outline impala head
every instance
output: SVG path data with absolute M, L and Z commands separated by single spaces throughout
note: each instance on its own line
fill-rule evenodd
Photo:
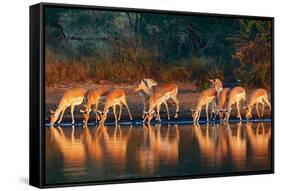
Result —
M 140 84 L 135 88 L 134 89 L 135 92 L 139 91 L 143 89 L 145 85 L 143 81 L 142 80 L 138 83 Z
M 223 110 L 223 112 L 225 115 L 225 119 L 228 120 L 229 119 L 232 108 L 228 108 L 228 109 Z
M 220 121 L 222 121 L 224 116 L 224 112 L 226 112 L 222 109 L 221 109 L 217 111 L 219 115 Z
M 146 84 L 148 88 L 153 88 L 151 87 L 156 86 L 159 84 L 157 82 L 152 79 L 148 78 L 144 78 L 143 80 L 145 84 L 146 82 Z
M 223 85 L 220 79 L 216 78 L 218 79 L 208 79 L 211 83 L 214 88 L 217 88 L 215 89 L 219 92 L 223 90 Z
M 55 112 L 51 110 L 50 111 L 50 122 L 52 127 L 57 120 L 59 116 L 58 113 L 58 112 L 55 111 Z
M 107 118 L 107 116 L 108 110 L 104 111 L 106 112 L 102 112 L 99 110 L 97 110 L 98 119 L 101 124 L 103 124 Z
M 148 124 L 150 124 L 150 122 L 153 118 L 154 116 L 155 118 L 155 114 L 156 115 L 154 110 L 153 110 L 149 112 L 145 112 L 145 115 L 144 122 L 147 118 Z
M 194 123 L 197 119 L 199 114 L 199 111 L 196 109 L 191 109 L 193 121 Z
M 151 89 L 153 86 L 157 86 L 158 85 L 157 82 L 152 79 L 146 78 L 145 78 L 139 82 L 139 85 L 133 90 L 138 91 L 143 90 L 149 88 L 147 89 Z
M 247 120 L 251 118 L 252 118 L 252 111 L 253 107 L 254 106 L 250 105 L 245 108 L 246 110 L 246 115 L 245 116 Z
M 90 108 L 86 107 L 85 108 L 84 110 L 81 109 L 80 111 L 83 115 L 83 123 L 86 124 L 87 124 L 89 119 L 89 115 L 92 110 Z

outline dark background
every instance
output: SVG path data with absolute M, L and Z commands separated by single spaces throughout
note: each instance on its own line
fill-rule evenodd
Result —
M 149 77 L 161 82 L 182 82 L 193 81 L 200 90 L 209 87 L 208 78 L 219 78 L 227 83 L 249 87 L 262 87 L 271 90 L 271 20 L 242 19 L 201 16 L 191 16 L 151 13 L 74 9 L 54 8 L 48 7 L 45 12 L 46 72 L 46 85 L 51 86 L 62 84 L 89 82 L 94 83 L 106 80 L 115 83 L 133 83 L 144 77 Z

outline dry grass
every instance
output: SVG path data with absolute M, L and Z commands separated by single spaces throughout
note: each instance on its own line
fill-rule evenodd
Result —
M 46 57 L 46 64 L 45 66 L 46 74 L 45 78 L 47 87 L 48 86 L 50 86 L 73 83 L 81 83 L 91 81 L 90 73 L 89 72 L 84 64 L 78 62 L 62 60 L 58 59 L 52 54 L 48 51 L 47 50 Z

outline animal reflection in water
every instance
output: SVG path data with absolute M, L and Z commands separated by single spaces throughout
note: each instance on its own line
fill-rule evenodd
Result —
M 105 167 L 107 162 L 114 161 L 118 164 L 117 169 L 122 171 L 125 170 L 127 160 L 128 148 L 128 143 L 130 139 L 132 130 L 132 126 L 123 128 L 116 124 L 114 128 L 101 125 L 96 128 L 90 128 L 86 126 L 82 129 L 72 128 L 70 136 L 66 136 L 70 134 L 63 132 L 71 129 L 63 129 L 59 127 L 57 128 L 51 127 L 50 129 L 52 141 L 56 143 L 63 157 L 64 163 L 65 164 L 73 165 L 75 161 L 77 168 L 84 168 L 85 162 L 86 160 L 90 159 L 95 162 L 96 167 L 101 170 Z M 178 149 L 179 135 L 179 129 L 177 125 L 170 127 L 171 126 L 161 128 L 161 124 L 158 124 L 153 127 L 149 126 L 144 126 L 140 129 L 136 129 L 135 135 L 139 136 L 138 132 L 140 132 L 143 136 L 140 147 L 136 148 L 136 155 L 133 160 L 137 160 L 141 171 L 144 172 L 148 171 L 148 173 L 157 169 L 159 160 L 168 163 L 167 165 L 177 165 L 179 147 Z M 110 167 L 114 169 L 114 165 Z M 74 132 L 78 130 L 78 133 Z
M 131 133 L 132 127 L 126 128 L 122 130 L 119 124 L 112 128 L 108 128 L 103 125 L 99 125 L 92 133 L 90 128 L 86 127 L 82 129 L 82 131 L 78 137 L 75 137 L 75 127 L 72 127 L 71 133 L 70 137 L 65 136 L 64 130 L 60 127 L 56 128 L 52 127 L 50 128 L 51 136 L 52 140 L 57 144 L 63 156 L 64 162 L 67 166 L 67 164 L 73 165 L 73 162 L 77 163 L 77 167 L 83 167 L 86 160 L 90 157 L 96 164 L 97 168 L 102 168 L 105 164 L 106 160 L 110 159 L 118 162 L 118 168 L 124 169 L 126 163 L 127 145 L 129 138 Z
M 264 123 L 260 123 L 256 124 L 257 123 L 253 123 L 248 122 L 246 125 L 247 136 L 249 137 L 250 142 L 250 146 L 253 148 L 252 151 L 255 157 L 260 159 L 261 158 L 265 156 L 271 156 L 269 152 L 270 151 L 269 147 L 271 143 L 271 128 L 266 128 L 264 127 Z M 261 161 L 252 160 L 254 165 L 256 166 L 260 164 Z
M 69 136 L 65 134 L 64 130 L 60 127 L 56 128 L 52 127 L 50 129 L 51 137 L 51 141 L 55 143 L 58 147 L 63 157 L 65 167 L 66 166 L 71 166 L 79 169 L 84 168 L 85 163 L 86 159 L 86 150 L 83 143 L 83 139 L 75 137 L 75 128 L 72 128 L 71 135 Z
M 141 146 L 136 151 L 137 155 L 137 159 L 141 173 L 155 174 L 154 173 L 160 164 L 158 163 L 164 163 L 168 166 L 176 166 L 178 161 L 179 151 L 179 129 L 177 125 L 172 126 L 168 125 L 168 127 L 162 127 L 161 129 L 161 124 L 156 124 L 155 126 L 147 125 L 149 126 L 143 125 L 143 142 Z
M 247 123 L 242 125 L 241 121 L 235 125 L 230 127 L 230 124 L 226 122 L 227 123 L 215 124 L 214 126 L 210 126 L 207 122 L 206 126 L 202 127 L 198 124 L 193 124 L 193 133 L 198 144 L 200 151 L 201 159 L 209 161 L 205 164 L 212 166 L 221 167 L 225 159 L 231 157 L 231 159 L 237 170 L 241 170 L 245 169 L 247 160 L 247 148 L 251 147 L 251 152 L 255 152 L 254 156 L 267 156 L 269 151 L 269 147 L 271 136 L 271 128 L 266 129 L 263 123 Z M 213 161 L 214 165 L 210 161 Z M 248 138 L 249 142 L 246 141 Z
M 193 126 L 163 125 L 159 124 L 133 128 L 132 126 L 120 127 L 120 125 L 110 126 L 99 125 L 98 127 L 70 128 L 50 127 L 50 140 L 51 144 L 55 144 L 63 161 L 65 172 L 70 173 L 77 171 L 81 176 L 87 174 L 90 169 L 95 169 L 95 173 L 106 176 L 110 172 L 115 172 L 121 175 L 126 173 L 131 167 L 143 176 L 158 174 L 159 170 L 164 168 L 175 169 L 181 164 L 180 155 L 181 153 L 183 158 L 192 155 L 196 155 L 197 162 L 200 168 L 213 169 L 219 170 L 231 162 L 231 168 L 238 170 L 248 169 L 248 165 L 254 166 L 270 163 L 270 158 L 266 157 L 270 154 L 271 132 L 271 128 L 266 128 L 263 123 L 239 123 L 235 124 L 222 123 L 220 124 L 209 124 L 204 125 L 194 124 Z M 48 153 L 54 150 L 48 149 Z M 267 161 L 262 161 L 265 157 Z M 249 164 L 248 160 L 253 161 Z

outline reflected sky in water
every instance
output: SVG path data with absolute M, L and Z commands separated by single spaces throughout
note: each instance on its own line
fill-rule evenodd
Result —
M 52 184 L 78 182 L 152 177 L 181 176 L 203 174 L 269 170 L 271 166 L 271 122 L 265 123 L 245 123 L 190 125 L 162 125 L 158 124 L 151 126 L 111 126 L 64 128 L 60 127 L 56 128 L 46 128 L 46 184 Z

